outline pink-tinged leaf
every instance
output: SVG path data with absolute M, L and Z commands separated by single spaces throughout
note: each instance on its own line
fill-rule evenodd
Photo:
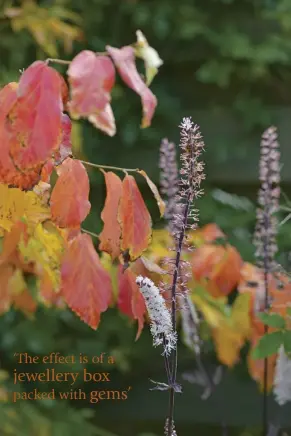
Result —
M 123 179 L 122 190 L 122 194 L 119 205 L 118 214 L 118 220 L 121 226 L 122 231 L 121 246 L 122 251 L 128 252 L 130 260 L 132 261 L 139 257 L 145 249 L 146 250 L 151 240 L 152 231 L 151 226 L 151 218 L 135 180 L 133 176 L 128 175 Z
M 100 314 L 108 309 L 112 296 L 112 287 L 109 273 L 103 267 L 89 235 L 85 234 L 79 234 L 76 238 L 69 242 L 68 246 L 64 255 L 61 268 L 62 286 L 62 294 L 69 307 L 87 324 L 93 329 L 97 329 L 100 319 Z
M 11 136 L 10 153 L 15 164 L 19 168 L 25 170 L 45 161 L 51 154 L 59 146 L 62 134 L 62 116 L 63 104 L 62 97 L 64 93 L 63 88 L 64 84 L 63 80 L 57 71 L 50 67 L 44 62 L 40 61 L 36 61 L 22 73 L 17 91 L 18 98 L 16 103 L 9 114 L 10 122 Z
M 120 255 L 120 245 L 121 229 L 117 218 L 118 208 L 119 203 L 122 193 L 122 181 L 115 173 L 102 171 L 104 175 L 105 179 L 106 187 L 106 198 L 104 207 L 101 214 L 101 218 L 104 223 L 103 229 L 99 236 L 100 242 L 99 249 L 106 252 L 110 254 L 113 260 Z
M 78 227 L 88 214 L 91 206 L 89 200 L 89 179 L 85 168 L 80 161 L 68 158 L 56 169 L 58 176 L 59 176 L 52 192 L 50 202 L 52 218 L 57 225 L 61 227 Z
M 114 115 L 111 107 L 108 103 L 105 108 L 99 113 L 97 114 L 93 114 L 88 117 L 88 119 L 96 128 L 101 130 L 107 134 L 112 137 L 116 134 L 116 127 Z
M 115 82 L 115 69 L 111 59 L 107 56 L 97 55 L 93 52 L 88 50 L 84 50 L 75 57 L 71 63 L 68 72 L 69 79 L 71 90 L 71 100 L 68 105 L 72 117 L 76 119 L 83 117 L 88 118 L 96 127 L 101 128 L 99 125 L 103 126 L 107 124 L 102 119 L 101 115 L 108 106 L 111 109 L 110 105 L 111 97 L 110 93 Z M 103 118 L 109 118 L 108 113 L 107 116 Z M 111 112 L 111 118 L 114 116 Z
M 136 340 L 138 339 L 142 331 L 144 324 L 144 320 L 146 312 L 146 307 L 143 295 L 141 293 L 136 283 L 136 275 L 129 269 L 122 273 L 122 267 L 123 266 L 119 265 L 118 276 L 118 286 L 119 290 L 118 299 L 118 307 L 121 312 L 133 319 L 136 319 L 138 322 L 138 331 L 136 336 Z
M 14 82 L 10 83 L 0 90 L 0 169 L 0 183 L 2 183 L 25 189 L 31 189 L 36 184 L 37 184 L 40 178 L 40 172 L 42 164 L 32 169 L 27 169 L 24 171 L 19 170 L 14 164 L 10 152 L 11 139 L 10 124 L 7 116 L 14 106 L 17 100 L 17 90 L 18 84 Z
M 54 155 L 55 165 L 58 165 L 64 161 L 67 157 L 72 156 L 71 132 L 72 128 L 72 124 L 70 119 L 68 115 L 64 114 L 62 114 L 62 137 L 61 142 L 59 148 Z
M 141 126 L 144 128 L 148 127 L 151 123 L 155 110 L 157 104 L 157 100 L 155 96 L 147 86 L 143 80 L 138 72 L 136 67 L 134 49 L 130 46 L 125 46 L 120 49 L 109 46 L 107 46 L 106 49 L 112 58 L 123 81 L 141 97 L 143 110 L 143 117 Z

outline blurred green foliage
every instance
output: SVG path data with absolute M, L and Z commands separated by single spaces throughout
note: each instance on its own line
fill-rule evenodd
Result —
M 205 185 L 205 196 L 200 201 L 201 223 L 216 222 L 225 232 L 246 260 L 253 260 L 252 234 L 254 225 L 257 182 L 252 180 L 247 184 L 252 170 L 256 171 L 259 153 L 259 140 L 262 130 L 282 118 L 281 112 L 291 104 L 291 5 L 289 0 L 150 0 L 42 0 L 37 3 L 43 8 L 63 8 L 79 16 L 84 38 L 74 43 L 71 52 L 65 52 L 62 40 L 56 45 L 61 59 L 70 59 L 83 48 L 102 52 L 107 44 L 118 47 L 135 42 L 135 30 L 141 29 L 151 45 L 157 49 L 164 63 L 151 88 L 158 98 L 158 106 L 151 128 L 140 130 L 141 107 L 139 98 L 119 81 L 113 95 L 113 107 L 117 124 L 117 135 L 112 139 L 82 121 L 83 153 L 91 162 L 130 167 L 142 167 L 157 183 L 159 147 L 161 139 L 166 136 L 178 143 L 179 137 L 178 126 L 182 117 L 190 115 L 200 124 L 208 147 L 205 155 L 208 181 Z M 0 318 L 1 336 L 1 366 L 11 372 L 14 367 L 13 354 L 19 350 L 42 355 L 57 350 L 63 354 L 82 353 L 93 355 L 101 351 L 108 351 L 117 357 L 116 372 L 121 381 L 130 375 L 133 383 L 163 369 L 159 353 L 152 349 L 148 330 L 144 331 L 139 341 L 134 342 L 136 327 L 130 328 L 132 323 L 112 309 L 103 315 L 98 333 L 92 331 L 70 311 L 43 310 L 38 312 L 34 321 L 27 320 L 20 314 L 11 312 Z M 36 434 L 41 436 L 80 435 L 115 436 L 98 429 L 90 423 L 92 409 L 87 412 L 65 402 L 42 405 L 19 404 L 16 418 L 5 412 L 6 406 L 1 409 L 1 422 L 8 422 L 7 435 L 28 436 Z M 5 13 L 6 8 L 23 6 L 25 2 L 2 0 L 0 14 L 0 86 L 19 78 L 19 70 L 25 68 L 36 59 L 44 59 L 48 57 L 28 30 L 15 33 Z M 103 206 L 105 193 L 102 176 L 96 171 L 90 171 L 92 212 L 83 226 L 97 234 L 101 229 L 100 212 Z M 286 261 L 291 241 L 290 225 L 286 224 L 281 228 L 279 239 L 282 260 Z M 157 226 L 161 225 L 155 203 L 148 189 L 140 180 L 141 188 Z M 243 184 L 237 177 L 241 164 L 245 180 Z M 255 137 L 257 148 L 248 146 Z M 100 416 L 96 407 L 95 423 Z M 57 66 L 61 73 L 65 71 L 63 67 Z M 65 22 L 71 23 L 69 14 Z

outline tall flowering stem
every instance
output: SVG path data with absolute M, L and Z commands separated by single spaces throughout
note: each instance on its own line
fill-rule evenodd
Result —
M 186 239 L 186 230 L 190 228 L 192 229 L 197 227 L 198 217 L 198 210 L 193 207 L 194 201 L 199 198 L 203 192 L 200 188 L 201 181 L 205 178 L 204 173 L 204 164 L 198 160 L 204 148 L 204 144 L 198 126 L 194 124 L 190 118 L 184 118 L 180 126 L 181 130 L 181 137 L 180 141 L 181 155 L 180 154 L 181 164 L 179 190 L 176 196 L 176 213 L 174 213 L 172 230 L 176 243 L 176 253 L 171 290 L 171 310 L 173 331 L 176 331 L 177 299 L 177 288 L 179 280 L 180 265 L 182 249 Z M 171 382 L 169 400 L 169 409 L 167 423 L 166 436 L 172 436 L 175 434 L 173 417 L 174 413 L 174 400 L 177 371 L 177 348 L 175 348 L 170 357 Z
M 279 161 L 280 157 L 279 146 L 275 127 L 270 127 L 263 133 L 261 143 L 261 152 L 259 168 L 259 173 L 261 185 L 258 195 L 257 221 L 254 236 L 254 244 L 256 248 L 257 265 L 262 268 L 264 273 L 265 303 L 265 310 L 268 310 L 270 305 L 269 296 L 269 276 L 274 271 L 275 265 L 274 257 L 277 251 L 277 244 L 276 240 L 277 232 L 277 220 L 274 214 L 279 210 L 280 182 L 280 166 Z M 264 361 L 264 379 L 263 402 L 263 435 L 267 435 L 268 425 L 268 411 L 267 392 L 268 370 L 268 361 L 266 357 Z M 265 324 L 265 334 L 268 334 L 268 326 Z

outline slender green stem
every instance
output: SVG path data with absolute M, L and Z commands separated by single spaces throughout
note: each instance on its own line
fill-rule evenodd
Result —
M 88 234 L 99 239 L 99 236 L 95 233 L 85 229 L 82 227 L 81 229 L 83 232 Z

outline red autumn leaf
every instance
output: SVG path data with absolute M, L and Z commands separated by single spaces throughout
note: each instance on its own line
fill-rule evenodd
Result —
M 122 188 L 122 196 L 119 204 L 118 215 L 118 220 L 121 226 L 122 231 L 121 244 L 121 251 L 128 251 L 131 261 L 132 261 L 139 257 L 148 246 L 151 240 L 152 231 L 151 228 L 151 218 L 135 180 L 133 176 L 128 175 L 123 179 Z
M 204 244 L 195 250 L 192 256 L 191 261 L 193 276 L 196 280 L 207 280 L 207 290 L 215 297 L 227 296 L 235 287 L 239 281 L 242 262 L 240 255 L 236 249 L 230 245 L 222 246 L 210 244 Z
M 61 267 L 62 285 L 62 294 L 69 307 L 86 323 L 92 328 L 96 329 L 100 320 L 100 314 L 108 309 L 112 295 L 112 288 L 110 275 L 103 267 L 89 235 L 85 234 L 80 234 L 69 243 L 63 258 Z
M 105 179 L 107 193 L 105 203 L 103 210 L 101 214 L 101 218 L 104 222 L 104 226 L 102 231 L 99 235 L 100 242 L 99 249 L 108 253 L 111 255 L 112 259 L 114 259 L 118 257 L 120 253 L 120 245 L 121 229 L 117 219 L 118 207 L 119 203 L 122 193 L 122 181 L 115 173 L 111 172 L 105 172 L 103 171 Z
M 56 170 L 59 177 L 58 178 L 51 195 L 50 202 L 52 217 L 53 221 L 60 227 L 78 227 L 88 214 L 91 206 L 88 199 L 89 195 L 89 179 L 85 168 L 80 161 L 67 158 Z
M 114 120 L 110 104 L 111 98 L 110 93 L 115 81 L 115 68 L 109 56 L 97 55 L 93 52 L 88 50 L 84 50 L 73 59 L 68 70 L 69 81 L 71 86 L 71 100 L 68 105 L 71 114 L 73 118 L 78 119 L 81 117 L 85 117 L 97 127 L 103 130 L 111 130 L 106 125 L 108 124 L 112 126 L 112 118 Z M 108 123 L 110 117 L 111 121 Z
M 118 307 L 120 311 L 128 316 L 133 319 L 136 319 L 138 322 L 138 331 L 136 336 L 136 340 L 138 339 L 142 331 L 144 324 L 144 319 L 146 311 L 146 307 L 144 299 L 136 283 L 136 275 L 129 269 L 122 273 L 122 267 L 123 266 L 119 265 L 118 276 L 118 286 L 119 290 L 118 301 Z
M 17 91 L 18 100 L 10 112 L 9 116 L 11 124 L 10 152 L 15 165 L 19 168 L 25 170 L 45 161 L 51 154 L 59 146 L 62 133 L 62 116 L 63 104 L 62 100 L 63 86 L 63 80 L 57 71 L 50 67 L 44 62 L 40 61 L 36 61 L 22 74 Z
M 120 49 L 109 46 L 107 46 L 106 49 L 112 58 L 123 81 L 140 96 L 142 101 L 143 113 L 142 126 L 143 128 L 148 127 L 151 123 L 152 118 L 154 114 L 157 103 L 157 100 L 155 96 L 147 86 L 136 69 L 134 49 L 130 46 L 125 46 Z
M 9 122 L 7 118 L 8 114 L 16 103 L 17 99 L 17 88 L 18 84 L 13 81 L 0 90 L 0 142 L 1 146 L 0 157 L 0 182 L 17 187 L 25 189 L 31 189 L 34 185 L 38 183 L 40 177 L 39 174 L 39 168 L 32 169 L 28 169 L 24 172 L 15 167 L 14 163 L 10 155 L 10 143 Z

